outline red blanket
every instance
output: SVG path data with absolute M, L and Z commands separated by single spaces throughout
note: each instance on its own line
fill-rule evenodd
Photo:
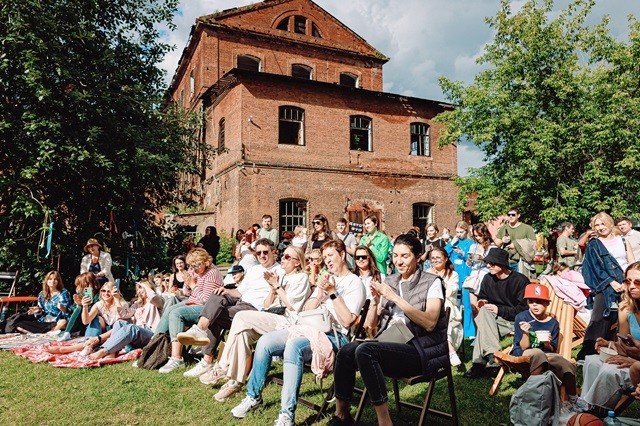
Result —
M 142 349 L 136 349 L 127 353 L 122 352 L 114 358 L 104 358 L 97 360 L 92 360 L 87 356 L 78 351 L 67 354 L 53 354 L 46 349 L 51 346 L 66 346 L 78 343 L 73 341 L 66 342 L 53 342 L 49 344 L 27 345 L 15 347 L 7 350 L 14 352 L 17 355 L 26 358 L 35 363 L 43 362 L 47 362 L 56 367 L 77 368 L 82 368 L 99 367 L 105 365 L 125 362 L 137 359 L 140 355 Z

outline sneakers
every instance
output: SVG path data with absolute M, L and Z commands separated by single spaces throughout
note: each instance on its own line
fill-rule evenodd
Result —
M 484 364 L 478 363 L 473 363 L 471 369 L 470 369 L 463 374 L 463 377 L 467 378 L 472 379 L 483 377 L 485 372 L 485 368 Z
M 292 426 L 295 424 L 294 423 L 287 413 L 280 413 L 278 419 L 275 421 L 274 426 Z
M 182 374 L 185 377 L 198 377 L 202 375 L 210 370 L 214 367 L 214 364 L 208 363 L 203 359 L 202 359 L 192 368 Z
M 460 365 L 461 363 L 461 361 L 457 353 L 455 352 L 453 352 L 449 354 L 450 363 L 452 367 L 455 367 Z
M 184 367 L 184 363 L 183 359 L 178 359 L 171 357 L 170 356 L 167 362 L 167 363 L 158 370 L 159 373 L 169 373 L 179 368 L 180 368 Z
M 57 339 L 58 343 L 59 342 L 67 341 L 71 339 L 71 335 L 70 333 L 65 331 L 66 332 L 62 332 Z
M 139 367 L 138 364 L 138 360 L 134 361 L 131 365 L 133 368 L 137 368 Z
M 217 362 L 211 369 L 205 373 L 199 376 L 200 382 L 206 385 L 215 385 L 222 381 L 222 380 L 226 379 L 226 369 L 222 368 Z
M 247 395 L 238 405 L 231 410 L 231 414 L 236 418 L 242 418 L 246 417 L 247 413 L 252 410 L 258 407 L 262 402 L 262 398 L 256 399 L 252 398 L 251 396 Z
M 238 382 L 234 380 L 230 380 L 214 395 L 214 399 L 219 402 L 223 402 L 227 399 L 234 395 L 242 389 L 242 383 Z
M 185 332 L 177 333 L 177 339 L 182 345 L 199 346 L 205 346 L 210 343 L 210 339 L 207 336 L 206 332 L 198 327 L 197 325 L 193 325 L 190 329 Z

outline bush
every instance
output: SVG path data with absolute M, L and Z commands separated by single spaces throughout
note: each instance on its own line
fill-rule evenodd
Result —
M 223 233 L 220 233 L 220 250 L 217 256 L 216 260 L 216 264 L 231 264 L 234 260 L 233 255 L 235 244 L 235 239 Z

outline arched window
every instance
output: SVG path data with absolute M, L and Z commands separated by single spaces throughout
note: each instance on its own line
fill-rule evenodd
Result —
M 318 28 L 315 23 L 312 23 L 312 35 L 313 37 L 322 38 L 322 37 Z
M 225 147 L 225 118 L 221 118 L 219 122 L 218 129 L 218 152 L 221 152 Z
M 340 79 L 339 84 L 345 86 L 358 88 L 358 78 L 356 75 L 349 73 L 341 73 L 340 75 Z
M 312 79 L 312 68 L 306 65 L 300 64 L 293 64 L 291 70 L 291 74 L 293 77 L 310 80 Z
M 260 59 L 256 57 L 248 55 L 239 55 L 237 58 L 237 68 L 243 70 L 254 71 L 258 72 L 262 70 L 260 68 L 261 64 Z
M 368 117 L 355 115 L 357 116 L 350 116 L 350 150 L 368 151 L 372 151 L 372 120 Z
M 297 225 L 306 226 L 307 200 L 294 198 L 292 199 L 281 199 L 279 202 L 279 227 L 281 232 L 287 231 L 292 232 Z
M 428 124 L 424 123 L 415 122 L 410 124 L 410 154 L 416 156 L 430 156 L 430 128 Z
M 276 29 L 286 31 L 288 31 L 288 26 L 290 17 L 286 17 L 279 22 L 276 28 Z
M 312 21 L 306 17 L 301 15 L 293 15 L 281 19 L 275 27 L 277 30 L 294 32 L 294 33 L 306 35 L 318 38 L 322 38 L 321 32 L 315 22 Z
M 421 236 L 424 236 L 426 226 L 430 223 L 433 223 L 433 205 L 429 203 L 423 203 L 414 203 L 412 207 L 413 213 L 413 226 L 419 227 L 421 231 Z
M 279 144 L 304 145 L 304 110 L 300 108 L 292 106 L 279 106 Z

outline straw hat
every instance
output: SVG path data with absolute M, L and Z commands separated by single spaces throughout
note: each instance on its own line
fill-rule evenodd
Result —
M 84 251 L 88 253 L 89 251 L 89 247 L 93 245 L 97 245 L 101 250 L 102 247 L 98 240 L 94 238 L 90 238 L 87 242 L 84 247 Z

